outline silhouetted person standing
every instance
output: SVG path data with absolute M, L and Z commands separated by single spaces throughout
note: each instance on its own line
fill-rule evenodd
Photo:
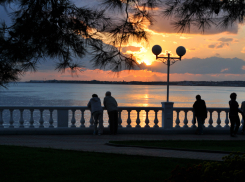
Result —
M 101 135 L 103 132 L 103 108 L 101 107 L 101 103 L 100 99 L 99 99 L 97 94 L 93 94 L 92 97 L 89 102 L 87 106 L 89 107 L 87 108 L 90 108 L 92 115 L 94 119 L 94 133 L 92 134 L 97 135 L 95 134 Z M 99 129 L 97 132 L 97 126 L 99 120 Z
M 193 106 L 193 107 L 195 114 L 196 119 L 197 117 L 198 125 L 198 134 L 203 134 L 203 126 L 204 122 L 207 117 L 207 112 L 206 105 L 204 100 L 202 100 L 200 95 L 197 95 L 196 98 L 196 100 Z
M 117 107 L 118 105 L 114 97 L 111 96 L 111 92 L 109 91 L 107 91 L 105 95 L 104 101 L 103 104 L 104 102 L 104 107 L 107 109 L 109 117 L 110 127 L 110 134 L 115 134 L 113 135 L 117 134 L 118 122 L 118 109 Z
M 232 137 L 236 137 L 236 135 L 238 131 L 240 124 L 240 119 L 238 115 L 238 113 L 241 113 L 243 116 L 243 112 L 239 109 L 239 106 L 236 100 L 237 96 L 237 94 L 235 93 L 231 93 L 230 96 L 231 100 L 229 102 L 230 110 L 229 114 L 230 124 L 231 122 L 230 129 L 230 136 Z M 235 129 L 234 131 L 234 127 L 236 125 Z

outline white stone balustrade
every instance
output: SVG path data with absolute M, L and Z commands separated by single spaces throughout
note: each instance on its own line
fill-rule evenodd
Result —
M 87 130 L 92 131 L 94 123 L 92 116 L 88 108 L 75 106 L 68 107 L 58 106 L 49 107 L 43 106 L 38 107 L 36 106 L 0 106 L 0 134 L 8 133 L 22 133 L 16 131 L 23 131 L 27 132 L 28 130 L 53 131 L 60 130 L 65 131 L 74 129 L 83 131 Z M 173 107 L 173 103 L 168 103 L 162 103 L 162 107 L 118 107 L 118 131 L 122 133 L 188 133 L 188 132 L 192 133 L 196 130 L 197 126 L 192 108 L 182 107 Z M 207 108 L 208 112 L 208 117 L 205 121 L 204 126 L 204 132 L 218 132 L 222 131 L 229 132 L 229 120 L 228 116 L 229 108 Z M 104 122 L 104 128 L 108 130 L 108 118 Z M 107 117 L 106 111 L 104 111 L 104 118 Z M 162 122 L 159 122 L 159 117 L 162 117 Z M 241 127 L 244 122 L 242 119 Z M 10 132 L 15 131 L 17 132 Z
M 204 125 L 208 125 L 207 127 L 205 126 L 203 127 L 208 128 L 229 128 L 229 117 L 228 119 L 229 108 L 207 108 L 208 114 L 208 118 L 206 118 Z M 176 107 L 172 110 L 176 112 L 176 116 L 175 124 L 176 124 L 174 128 L 196 128 L 197 123 L 195 123 L 193 108 L 188 108 Z M 180 123 L 180 118 L 179 114 L 181 111 L 184 112 L 184 119 L 182 123 Z M 222 111 L 223 112 L 225 113 L 225 119 L 222 123 L 220 115 Z M 192 114 L 191 120 L 188 120 L 187 115 L 188 112 L 191 112 Z M 217 112 L 217 118 L 214 122 L 213 119 L 214 119 L 213 114 L 215 112 Z M 244 121 L 242 120 L 241 122 L 243 123 Z M 214 126 L 215 125 L 217 126 Z M 241 126 L 242 128 L 242 125 Z

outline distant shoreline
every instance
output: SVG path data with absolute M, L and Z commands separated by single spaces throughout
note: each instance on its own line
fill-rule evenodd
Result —
M 99 81 L 95 80 L 89 81 L 82 81 L 56 80 L 31 80 L 24 83 L 67 83 L 86 84 L 108 84 L 127 85 L 167 85 L 167 82 L 150 82 L 132 81 L 128 82 L 124 81 Z M 180 81 L 176 82 L 172 82 L 168 83 L 171 85 L 178 86 L 217 86 L 236 87 L 245 87 L 245 81 L 202 81 Z

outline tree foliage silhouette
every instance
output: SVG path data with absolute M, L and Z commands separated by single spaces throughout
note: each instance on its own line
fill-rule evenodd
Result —
M 1 22 L 0 33 L 0 86 L 6 86 L 9 81 L 17 81 L 20 75 L 25 73 L 31 70 L 36 72 L 38 63 L 56 58 L 60 59 L 56 69 L 63 71 L 68 68 L 73 71 L 82 67 L 82 62 L 78 63 L 73 60 L 74 57 L 83 58 L 86 54 L 93 55 L 91 62 L 94 66 L 98 66 L 101 68 L 109 67 L 113 71 L 117 72 L 123 69 L 131 69 L 138 65 L 135 59 L 132 55 L 128 55 L 122 52 L 122 46 L 126 44 L 131 40 L 136 41 L 147 41 L 147 35 L 144 29 L 145 24 L 152 24 L 152 18 L 150 11 L 158 5 L 159 0 L 105 0 L 100 9 L 93 9 L 86 7 L 77 7 L 75 4 L 68 0 L 0 0 L 0 5 L 5 7 L 14 5 L 17 10 L 11 13 L 12 23 L 9 27 L 5 22 Z M 120 14 L 116 16 L 119 13 L 112 13 L 119 10 Z
M 180 32 L 189 32 L 191 27 L 192 26 L 198 28 L 203 34 L 206 29 L 210 29 L 212 25 L 222 28 L 226 28 L 233 25 L 235 23 L 243 23 L 245 16 L 245 0 L 166 0 L 164 9 L 162 12 L 164 17 L 171 18 L 175 18 L 172 23 L 175 28 Z

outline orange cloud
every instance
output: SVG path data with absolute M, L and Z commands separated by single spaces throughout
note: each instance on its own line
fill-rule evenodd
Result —
M 228 71 L 228 68 L 224 68 L 226 69 L 222 69 L 221 72 Z
M 193 37 L 190 37 L 180 36 L 180 39 L 191 39 Z
M 141 51 L 141 47 L 129 46 L 125 47 L 123 47 L 122 50 L 124 53 L 128 52 L 132 52 L 130 53 L 135 52 L 140 52 Z
M 137 7 L 141 10 L 148 10 L 146 11 L 151 10 L 159 10 L 159 8 L 157 7 L 151 8 L 143 6 L 141 6 Z
M 245 48 L 244 46 L 241 52 L 244 53 L 245 53 Z
M 194 51 L 197 49 L 195 48 L 191 48 L 186 50 L 189 52 Z

